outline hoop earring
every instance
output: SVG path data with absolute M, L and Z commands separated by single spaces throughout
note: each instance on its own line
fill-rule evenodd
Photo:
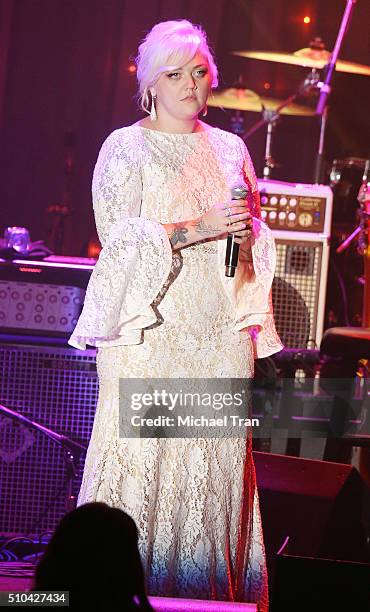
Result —
M 204 117 L 206 117 L 208 112 L 208 109 L 207 104 L 206 104 L 203 110 L 202 115 Z
M 156 111 L 155 104 L 156 95 L 152 95 L 151 102 L 150 117 L 151 121 L 153 121 L 157 120 L 157 115 Z

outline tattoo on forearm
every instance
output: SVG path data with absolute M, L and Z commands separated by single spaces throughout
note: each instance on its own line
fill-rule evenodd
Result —
M 169 238 L 171 245 L 174 246 L 178 243 L 180 242 L 186 244 L 187 240 L 186 233 L 188 233 L 188 229 L 186 227 L 182 227 L 178 226 L 180 227 L 176 227 L 170 235 Z
M 203 234 L 214 234 L 215 231 L 217 231 L 217 228 L 211 226 L 206 224 L 203 219 L 199 219 L 194 225 L 195 228 L 198 233 Z

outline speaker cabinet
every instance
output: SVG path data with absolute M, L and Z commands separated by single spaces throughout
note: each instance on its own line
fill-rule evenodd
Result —
M 275 236 L 277 255 L 276 271 L 272 289 L 275 321 L 278 332 L 284 345 L 288 348 L 318 348 L 322 337 L 324 318 L 329 248 L 326 240 L 307 241 L 303 235 L 302 239 L 280 238 L 278 232 L 274 232 Z
M 353 466 L 347 465 L 259 452 L 253 452 L 254 456 L 259 494 L 270 586 L 273 588 L 276 568 L 277 553 L 288 539 L 287 551 L 290 555 L 314 559 L 332 559 L 362 563 L 369 563 L 369 553 L 370 519 L 369 510 L 370 492 L 357 470 Z
M 270 180 L 259 180 L 258 184 L 261 197 L 261 217 L 269 226 L 274 234 L 277 250 L 277 265 L 275 279 L 273 285 L 273 301 L 276 326 L 283 343 L 288 348 L 318 348 L 322 337 L 324 320 L 328 267 L 333 195 L 330 187 L 323 185 L 304 184 Z
M 98 393 L 98 383 L 96 369 L 96 350 L 80 352 L 74 349 L 3 344 L 0 347 L 0 403 L 7 407 L 48 428 L 87 445 L 90 437 Z M 66 464 L 63 451 L 56 443 L 45 435 L 0 413 L 0 531 L 1 535 L 22 534 L 36 535 L 46 531 L 53 530 L 65 512 L 66 484 Z M 77 475 L 73 483 L 74 493 L 78 492 L 82 475 L 84 457 L 81 456 Z

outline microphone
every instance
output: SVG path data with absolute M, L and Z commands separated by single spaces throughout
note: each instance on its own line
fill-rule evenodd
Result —
M 234 234 L 228 236 L 227 240 L 227 244 L 225 262 L 225 277 L 234 277 L 238 261 L 239 249 L 239 244 L 235 242 Z M 232 200 L 246 199 L 249 188 L 244 184 L 232 186 L 231 193 Z

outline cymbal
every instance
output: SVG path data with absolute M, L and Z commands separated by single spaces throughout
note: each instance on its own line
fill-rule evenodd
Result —
M 212 107 L 223 107 L 228 109 L 232 109 L 245 111 L 262 112 L 262 106 L 269 110 L 275 110 L 282 102 L 281 100 L 265 97 L 261 97 L 253 91 L 248 89 L 234 88 L 230 88 L 216 92 L 212 92 L 208 100 L 207 104 Z M 303 115 L 307 116 L 315 114 L 315 110 L 305 106 L 292 103 L 281 110 L 281 114 L 294 115 Z
M 324 49 L 320 50 L 308 48 L 304 48 L 292 53 L 285 53 L 265 51 L 234 51 L 232 55 L 236 55 L 248 58 L 288 64 L 311 68 L 322 69 L 328 62 L 331 56 L 330 52 Z M 370 66 L 360 64 L 343 60 L 338 60 L 336 64 L 336 71 L 356 74 L 370 76 Z

